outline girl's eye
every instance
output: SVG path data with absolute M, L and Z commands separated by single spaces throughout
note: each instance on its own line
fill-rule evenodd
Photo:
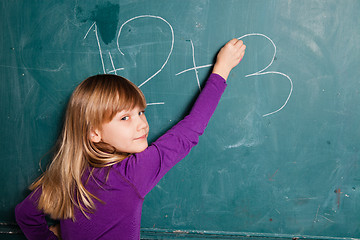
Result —
M 140 111 L 139 113 L 139 117 L 140 116 L 145 114 L 145 109 L 144 111 Z
M 129 116 L 124 116 L 126 117 L 121 118 L 121 120 L 125 120 L 123 121 L 129 120 Z

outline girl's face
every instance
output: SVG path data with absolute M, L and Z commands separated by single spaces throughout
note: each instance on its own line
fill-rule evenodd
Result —
M 102 129 L 100 130 L 93 131 L 91 135 L 91 141 L 96 142 L 102 141 L 109 144 L 117 149 L 117 151 L 124 153 L 138 153 L 144 151 L 148 147 L 147 136 L 148 138 L 149 126 L 147 120 L 144 113 L 144 109 L 140 109 L 139 107 L 135 107 L 134 109 L 130 110 L 124 110 L 117 113 L 111 121 L 102 125 Z

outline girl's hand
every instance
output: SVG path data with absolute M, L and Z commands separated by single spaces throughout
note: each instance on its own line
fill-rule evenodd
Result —
M 245 53 L 246 46 L 245 46 L 241 40 L 236 39 L 232 39 L 223 47 L 222 47 L 217 56 L 217 59 L 212 72 L 222 76 L 226 81 L 230 72 L 235 66 L 239 64 Z
M 54 225 L 53 225 L 49 227 L 49 230 L 53 232 L 57 237 L 59 239 L 61 239 L 60 229 L 60 225 L 58 224 Z

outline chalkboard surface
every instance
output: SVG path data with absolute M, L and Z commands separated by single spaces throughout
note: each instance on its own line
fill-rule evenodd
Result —
M 247 45 L 246 55 L 241 64 L 230 75 L 226 91 L 198 146 L 181 162 L 168 173 L 145 199 L 142 220 L 142 235 L 151 238 L 165 235 L 169 237 L 241 237 L 288 238 L 305 236 L 316 239 L 337 239 L 360 238 L 360 107 L 360 0 L 309 0 L 305 1 L 265 0 L 184 0 L 38 1 L 3 0 L 0 4 L 1 13 L 0 94 L 0 166 L 2 186 L 0 192 L 0 222 L 2 234 L 15 233 L 14 206 L 28 194 L 27 186 L 41 173 L 39 162 L 43 169 L 49 161 L 47 153 L 54 144 L 60 129 L 65 106 L 69 96 L 76 85 L 88 76 L 103 73 L 118 74 L 130 79 L 142 89 L 148 101 L 147 115 L 151 130 L 150 141 L 157 138 L 186 114 L 209 74 L 217 52 L 230 38 L 241 38 Z

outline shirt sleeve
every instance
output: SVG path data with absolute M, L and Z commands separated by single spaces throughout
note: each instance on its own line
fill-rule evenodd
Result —
M 22 231 L 29 240 L 52 240 L 58 239 L 55 234 L 51 231 L 49 229 L 45 218 L 45 214 L 37 208 L 37 201 L 39 198 L 41 190 L 35 190 L 33 193 L 29 194 L 25 200 L 18 204 L 15 209 L 15 214 L 16 220 Z
M 121 174 L 129 180 L 134 186 L 141 197 L 145 197 L 151 190 L 170 169 L 190 152 L 191 148 L 197 144 L 207 125 L 216 108 L 227 85 L 225 80 L 220 76 L 216 74 L 211 74 L 190 112 L 187 116 L 157 140 L 143 152 L 131 156 L 116 166 Z

